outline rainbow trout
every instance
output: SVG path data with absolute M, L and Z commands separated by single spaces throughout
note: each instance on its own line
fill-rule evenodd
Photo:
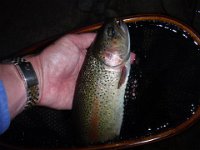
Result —
M 119 136 L 122 124 L 123 119 L 124 105 L 124 95 L 130 69 L 130 40 L 128 28 L 124 22 L 120 20 L 113 19 L 113 20 L 108 22 L 104 24 L 97 34 L 96 38 L 91 46 L 88 50 L 77 84 L 75 95 L 75 99 L 73 108 L 76 122 L 76 130 L 78 133 L 79 139 L 81 143 L 88 144 L 100 143 L 108 141 L 113 139 Z

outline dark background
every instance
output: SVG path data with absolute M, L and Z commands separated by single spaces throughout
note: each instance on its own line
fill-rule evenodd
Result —
M 0 2 L 0 59 L 42 40 L 59 35 L 61 35 L 72 30 L 101 21 L 108 17 L 125 16 L 151 13 L 156 14 L 164 14 L 178 19 L 194 28 L 198 32 L 200 32 L 200 1 L 196 0 L 132 0 L 134 1 L 126 0 L 56 0 L 33 0 L 8 0 Z M 187 130 L 180 134 L 172 138 L 156 143 L 143 146 L 136 148 L 142 150 L 158 150 L 156 149 L 171 150 L 179 149 L 188 150 L 200 150 L 200 122 L 198 122 Z

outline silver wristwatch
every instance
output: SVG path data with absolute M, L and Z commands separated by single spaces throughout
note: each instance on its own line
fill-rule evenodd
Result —
M 16 57 L 18 58 L 8 59 L 10 60 L 5 60 L 1 63 L 8 64 L 14 64 L 20 75 L 24 81 L 24 84 L 26 89 L 27 101 L 25 105 L 25 108 L 27 108 L 31 107 L 35 105 L 39 102 L 39 84 L 38 79 L 35 72 L 33 67 L 32 64 L 25 59 L 20 57 Z

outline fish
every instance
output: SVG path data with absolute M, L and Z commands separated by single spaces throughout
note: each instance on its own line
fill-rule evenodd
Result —
M 106 21 L 99 30 L 95 39 L 88 50 L 81 70 L 78 78 L 75 93 L 73 107 L 73 117 L 75 121 L 75 130 L 77 135 L 76 139 L 82 144 L 89 144 L 104 143 L 112 140 L 119 137 L 122 124 L 123 120 L 124 106 L 124 98 L 126 86 L 128 79 L 131 64 L 130 59 L 130 37 L 128 29 L 126 23 L 119 19 L 111 19 L 113 20 Z

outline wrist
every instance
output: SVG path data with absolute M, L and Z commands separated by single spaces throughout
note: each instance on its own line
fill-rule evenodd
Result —
M 8 102 L 8 106 L 11 118 L 13 118 L 19 113 L 22 111 L 26 102 L 26 92 L 23 81 L 22 80 L 16 69 L 14 65 L 10 64 L 2 65 L 0 65 L 0 78 L 3 82 L 6 91 Z

